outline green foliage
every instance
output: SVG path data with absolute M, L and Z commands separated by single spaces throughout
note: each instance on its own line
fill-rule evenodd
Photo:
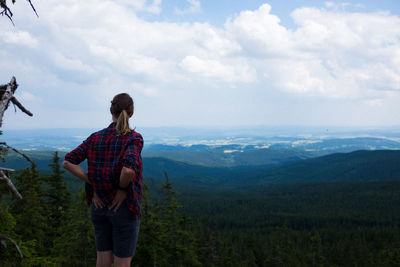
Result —
M 142 214 L 140 226 L 140 230 L 136 252 L 134 260 L 135 265 L 140 266 L 153 266 L 159 262 L 159 258 L 162 258 L 165 254 L 165 250 L 162 246 L 162 236 L 160 235 L 162 226 L 160 219 L 158 214 L 154 212 L 154 208 L 152 203 L 149 197 L 148 186 L 145 184 L 143 188 L 142 210 Z
M 0 233 L 5 235 L 15 240 L 17 237 L 15 233 L 15 229 L 16 221 L 15 219 L 9 211 L 8 206 L 1 202 L 0 207 Z M 8 241 L 4 241 L 6 246 L 6 247 L 0 244 L 0 266 L 5 266 L 15 260 L 14 259 L 20 257 L 17 251 L 12 243 Z
M 199 189 L 220 187 L 221 188 L 240 188 L 244 186 L 265 185 L 273 183 L 292 183 L 315 182 L 350 181 L 396 180 L 400 175 L 400 150 L 357 151 L 350 153 L 339 153 L 321 157 L 302 160 L 306 156 L 301 156 L 299 152 L 288 153 L 272 149 L 267 152 L 263 150 L 247 151 L 247 153 L 252 153 L 252 161 L 258 157 L 257 153 L 268 154 L 269 160 L 257 161 L 261 165 L 255 166 L 245 164 L 241 166 L 236 165 L 229 168 L 202 166 L 180 162 L 164 158 L 154 158 L 144 157 L 144 176 L 154 178 L 160 185 L 164 182 L 162 170 L 166 170 L 174 180 L 174 186 L 179 191 L 184 191 L 188 188 Z M 31 151 L 26 153 L 37 163 L 40 170 L 49 170 L 48 162 L 53 157 L 49 151 Z M 10 152 L 5 167 L 21 169 L 21 157 Z M 70 190 L 76 193 L 79 186 L 78 180 L 66 174 L 66 178 Z M 184 158 L 194 151 L 185 151 Z M 86 164 L 82 164 L 82 168 L 86 168 Z M 242 154 L 238 152 L 237 158 Z
M 52 248 L 54 240 L 58 239 L 62 233 L 60 228 L 64 224 L 67 219 L 68 212 L 71 205 L 71 198 L 70 193 L 67 188 L 63 175 L 64 171 L 61 170 L 59 162 L 58 152 L 55 151 L 52 163 L 48 165 L 52 168 L 52 172 L 50 175 L 43 178 L 45 191 L 44 196 L 47 204 L 46 209 L 48 225 L 47 230 L 46 245 Z
M 146 168 L 160 168 L 159 164 L 176 169 L 168 174 L 174 179 L 174 187 L 168 182 L 157 188 L 160 179 L 144 178 L 151 188 L 144 187 L 141 226 L 136 254 L 134 258 L 134 266 L 324 266 L 400 266 L 400 181 L 351 182 L 278 184 L 251 186 L 251 178 L 258 183 L 271 174 L 278 181 L 286 181 L 280 178 L 290 176 L 299 181 L 325 181 L 341 175 L 347 179 L 365 178 L 388 179 L 397 175 L 398 163 L 398 152 L 360 152 L 344 155 L 338 154 L 272 169 L 247 167 L 230 169 L 195 167 L 182 163 L 172 163 L 167 160 L 154 160 L 152 165 L 147 164 Z M 23 201 L 13 200 L 9 210 L 7 204 L 11 199 L 4 199 L 6 194 L 1 195 L 0 231 L 17 241 L 25 256 L 24 260 L 20 261 L 15 249 L 9 243 L 7 250 L 0 246 L 0 266 L 95 266 L 95 252 L 92 225 L 88 208 L 81 190 L 73 203 L 66 192 L 65 181 L 77 181 L 64 176 L 58 164 L 58 154 L 54 154 L 51 170 L 44 178 L 35 168 L 23 170 L 15 178 L 16 184 L 24 197 Z M 247 186 L 235 187 L 216 187 L 219 178 L 223 181 L 249 179 Z M 7 189 L 0 184 L 0 193 Z M 189 218 L 195 218 L 196 224 Z M 177 194 L 175 188 L 182 193 Z
M 178 202 L 175 196 L 176 192 L 172 189 L 172 184 L 167 180 L 163 187 L 163 195 L 161 200 L 155 207 L 156 213 L 158 211 L 161 222 L 161 231 L 160 235 L 163 237 L 162 247 L 166 250 L 166 254 L 163 260 L 166 264 L 162 266 L 168 266 L 173 262 L 175 266 L 197 266 L 201 264 L 198 261 L 195 249 L 195 238 L 190 228 L 191 226 L 191 222 L 189 218 L 186 214 L 180 212 L 181 206 Z
M 197 256 L 196 245 L 196 239 L 194 235 L 191 221 L 187 215 L 179 211 L 181 207 L 175 196 L 175 192 L 172 187 L 172 184 L 167 181 L 162 188 L 162 197 L 157 203 L 153 205 L 149 198 L 147 185 L 144 188 L 143 206 L 142 210 L 143 214 L 141 221 L 141 230 L 139 235 L 138 246 L 134 261 L 134 266 L 201 266 Z
M 15 219 L 9 211 L 8 201 L 7 199 L 7 203 L 4 198 L 5 194 L 3 193 L 8 192 L 8 188 L 4 183 L 0 183 L 0 234 L 5 235 L 14 240 L 16 239 L 15 229 L 16 221 Z M 0 244 L 0 266 L 7 265 L 11 266 L 14 259 L 19 256 L 16 249 L 15 249 L 13 244 L 7 240 L 3 240 L 3 244 Z M 0 163 L 5 161 L 4 157 L 7 155 L 8 150 L 0 145 Z M 2 135 L 2 131 L 0 129 L 0 135 Z
M 96 256 L 93 228 L 90 218 L 90 211 L 86 204 L 84 191 L 80 190 L 77 195 L 77 200 L 72 203 L 59 162 L 58 153 L 55 153 L 50 165 L 52 172 L 41 177 L 35 166 L 21 170 L 15 178 L 16 185 L 23 196 L 23 200 L 13 200 L 9 212 L 3 204 L 0 220 L 1 224 L 0 231 L 7 234 L 17 241 L 25 257 L 21 261 L 14 250 L 8 249 L 0 249 L 1 263 L 10 266 L 95 266 Z M 194 227 L 189 217 L 180 211 L 180 206 L 170 183 L 166 183 L 162 188 L 163 196 L 154 204 L 150 199 L 148 191 L 145 186 L 142 208 L 143 212 L 139 242 L 134 262 L 139 266 L 153 266 L 155 262 L 159 266 L 201 266 L 197 253 L 197 245 L 194 233 Z
M 90 219 L 90 211 L 87 206 L 85 198 L 85 194 L 83 190 L 80 190 L 77 201 L 72 205 L 71 209 L 67 214 L 66 222 L 60 227 L 60 236 L 55 238 L 54 243 L 54 247 L 52 251 L 56 258 L 58 264 L 73 266 L 95 266 L 96 253 L 94 241 L 94 233 L 92 223 Z
M 237 166 L 229 168 L 198 166 L 166 159 L 164 158 L 144 158 L 144 164 L 146 167 L 144 171 L 145 176 L 161 181 L 163 176 L 162 171 L 164 168 L 174 179 L 175 187 L 180 191 L 185 191 L 189 188 L 196 190 L 208 189 L 217 187 L 223 189 L 230 188 L 239 189 L 245 186 L 249 187 L 263 185 L 287 183 L 325 182 L 356 181 L 397 180 L 400 176 L 400 151 L 383 150 L 381 151 L 356 151 L 351 153 L 333 154 L 326 156 L 277 165 L 277 163 L 273 164 L 258 166 Z
M 200 243 L 210 244 L 202 248 L 199 252 L 201 262 L 208 262 L 212 266 L 238 266 L 238 262 L 243 266 L 392 266 L 398 259 L 400 243 L 400 181 L 395 181 L 375 182 L 284 184 L 238 190 L 211 190 L 198 194 L 187 192 L 180 196 L 180 201 L 185 204 L 184 210 L 193 217 L 202 218 L 203 223 L 210 226 L 199 234 Z
M 10 209 L 16 220 L 15 230 L 23 242 L 25 242 L 25 251 L 33 256 L 38 256 L 45 255 L 46 248 L 45 243 L 47 227 L 46 205 L 43 196 L 44 193 L 41 185 L 41 181 L 35 166 L 33 164 L 32 168 L 22 170 L 16 177 L 16 186 L 23 197 L 22 199 L 14 200 Z M 29 247 L 29 242 L 34 243 L 34 247 Z M 32 248 L 33 253 L 27 251 Z

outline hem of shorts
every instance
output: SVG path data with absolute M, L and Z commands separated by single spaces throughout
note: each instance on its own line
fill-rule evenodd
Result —
M 104 252 L 109 251 L 113 251 L 112 248 L 110 249 L 96 249 L 97 252 Z
M 120 256 L 114 253 L 114 256 L 121 258 L 127 258 L 132 257 L 136 254 L 134 252 L 133 255 L 129 256 Z

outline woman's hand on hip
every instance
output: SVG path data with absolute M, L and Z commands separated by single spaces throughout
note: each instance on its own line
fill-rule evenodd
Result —
M 94 193 L 93 200 L 92 200 L 95 207 L 96 208 L 103 208 L 104 206 L 103 202 L 101 200 L 96 193 L 95 191 Z
M 113 201 L 109 207 L 110 210 L 113 209 L 115 213 L 119 208 L 120 206 L 127 197 L 127 192 L 126 192 L 123 190 L 118 189 L 115 197 Z

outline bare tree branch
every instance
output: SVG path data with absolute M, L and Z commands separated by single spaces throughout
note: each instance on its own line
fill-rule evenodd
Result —
M 23 112 L 30 116 L 33 116 L 33 114 L 22 105 L 15 97 L 14 95 L 11 99 L 11 102 L 15 105 Z
M 31 6 L 31 7 L 36 15 L 38 17 L 39 17 L 37 12 L 31 1 L 32 0 L 27 0 Z M 12 1 L 15 2 L 15 0 Z
M 9 18 L 13 25 L 14 27 L 15 25 L 12 19 L 13 14 L 8 6 L 7 7 L 6 0 L 0 0 L 0 7 L 3 8 L 3 11 L 0 12 L 0 15 L 5 15 Z M 15 1 L 13 0 L 13 4 Z
M 6 90 L 3 92 L 1 92 L 2 94 L 0 101 L 0 127 L 2 126 L 2 122 L 5 110 L 8 108 L 9 104 L 10 101 L 13 96 L 14 93 L 18 86 L 15 77 L 12 77 L 10 82 L 11 83 L 7 84 Z
M 0 235 L 0 240 L 9 240 L 16 248 L 21 258 L 23 258 L 23 255 L 19 247 L 14 240 L 5 235 L 1 234 Z M 3 244 L 4 246 L 4 243 Z
M 14 96 L 14 92 L 15 92 L 18 86 L 15 77 L 12 78 L 9 84 L 0 86 L 0 127 L 1 127 L 4 114 L 5 110 L 8 108 L 10 101 L 16 106 L 22 110 L 22 111 L 32 117 L 32 113 L 25 108 Z M 12 182 L 8 175 L 9 172 L 13 170 L 0 167 L 0 181 L 4 181 L 7 185 L 10 190 L 17 198 L 22 199 L 22 197 Z M 5 142 L 0 142 L 0 146 L 4 146 L 8 149 L 10 149 L 21 155 L 34 166 L 34 163 L 27 155 L 14 148 L 10 146 Z M 5 4 L 5 0 L 0 0 L 0 4 L 3 6 Z
M 0 170 L 2 170 L 8 172 L 16 172 L 14 171 L 16 170 L 7 168 L 1 167 L 0 166 Z M 0 211 L 1 213 L 1 208 Z
M 34 163 L 27 155 L 21 152 L 15 148 L 10 146 L 5 142 L 0 142 L 0 145 L 7 147 L 7 148 L 12 150 L 17 153 L 21 155 L 28 161 L 33 165 Z
M 6 89 L 4 89 L 4 85 L 0 87 L 0 98 L 1 96 L 0 103 L 0 128 L 2 125 L 2 123 L 5 110 L 8 108 L 10 101 L 25 113 L 30 116 L 34 115 L 28 110 L 15 98 L 14 93 L 18 86 L 15 77 L 12 77 L 11 82 L 6 85 Z
M 17 198 L 22 199 L 22 196 L 18 191 L 14 185 L 11 180 L 8 176 L 8 172 L 0 168 L 0 181 L 5 181 L 8 187 L 11 191 Z
M 0 8 L 4 9 L 0 12 L 0 15 L 4 15 L 8 17 L 14 26 L 16 26 L 15 25 L 12 19 L 13 14 L 6 2 L 8 0 L 0 0 Z M 39 17 L 37 12 L 34 6 L 31 1 L 32 0 L 27 0 L 27 1 L 30 5 L 32 9 L 36 15 L 38 17 Z M 16 0 L 12 0 L 12 4 L 15 4 Z

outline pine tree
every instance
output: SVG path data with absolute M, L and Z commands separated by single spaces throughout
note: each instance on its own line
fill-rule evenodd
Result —
M 5 199 L 5 194 L 8 190 L 7 186 L 3 183 L 0 183 L 0 233 L 9 237 L 15 240 L 16 238 L 15 230 L 14 229 L 16 224 L 15 219 L 9 211 L 8 206 Z M 18 257 L 17 252 L 12 246 L 9 250 L 9 243 L 3 240 L 0 246 L 0 266 L 4 266 L 9 265 L 11 260 Z M 0 146 L 0 162 L 5 162 L 4 158 L 7 154 L 7 149 Z M 0 136 L 2 133 L 0 130 Z
M 166 252 L 163 246 L 163 236 L 161 231 L 162 223 L 158 215 L 155 211 L 154 206 L 151 200 L 149 195 L 148 186 L 144 183 L 143 190 L 143 196 L 141 205 L 142 215 L 141 219 L 139 237 L 136 252 L 133 261 L 134 266 L 162 266 L 166 264 L 165 260 L 166 256 Z
M 16 223 L 15 219 L 8 209 L 8 205 L 2 203 L 0 198 L 0 233 L 14 240 L 19 240 L 15 232 L 15 227 Z M 4 244 L 0 244 L 0 266 L 11 266 L 15 260 L 20 258 L 17 251 L 13 245 L 9 242 L 3 240 Z M 0 186 L 0 190 L 3 190 L 2 186 Z
M 77 195 L 77 201 L 73 204 L 71 209 L 67 214 L 67 223 L 60 228 L 61 235 L 54 240 L 54 250 L 58 253 L 56 261 L 59 264 L 67 266 L 94 266 L 96 259 L 96 252 L 94 238 L 94 232 L 90 216 L 90 210 L 86 203 L 84 191 L 81 189 Z
M 167 253 L 166 257 L 167 263 L 171 266 L 199 266 L 201 265 L 197 257 L 196 240 L 191 228 L 192 224 L 188 216 L 180 211 L 181 206 L 175 197 L 176 193 L 173 189 L 172 185 L 169 181 L 166 173 L 166 182 L 162 187 L 164 194 L 159 206 L 157 208 L 162 222 L 161 226 L 161 230 L 163 237 L 163 246 Z
M 314 233 L 310 236 L 311 248 L 311 265 L 314 266 L 325 266 L 325 257 L 324 259 L 322 248 L 323 248 L 322 244 L 322 240 L 320 235 L 318 231 L 314 231 Z
M 14 216 L 16 221 L 15 230 L 16 234 L 20 236 L 22 242 L 21 249 L 25 257 L 23 261 L 27 264 L 39 261 L 45 262 L 48 255 L 48 249 L 45 245 L 44 241 L 47 233 L 47 216 L 45 207 L 46 205 L 43 196 L 43 192 L 40 178 L 35 165 L 31 165 L 33 167 L 22 170 L 16 177 L 16 185 L 21 194 L 24 196 L 22 199 L 16 200 L 11 204 L 11 212 Z
M 54 242 L 61 234 L 60 229 L 62 225 L 66 223 L 68 211 L 71 205 L 71 197 L 66 184 L 64 181 L 63 172 L 60 167 L 58 152 L 55 152 L 53 158 L 52 163 L 48 165 L 51 167 L 52 171 L 51 175 L 44 178 L 45 183 L 46 185 L 45 196 L 47 204 L 48 226 L 46 242 L 47 245 L 52 247 Z
M 139 237 L 136 254 L 133 260 L 134 266 L 201 266 L 197 254 L 196 238 L 195 237 L 192 223 L 188 216 L 180 211 L 181 206 L 177 200 L 172 185 L 167 179 L 166 183 L 162 187 L 163 194 L 162 199 L 154 204 L 150 201 L 148 187 L 144 184 L 144 191 L 142 202 L 142 216 Z

